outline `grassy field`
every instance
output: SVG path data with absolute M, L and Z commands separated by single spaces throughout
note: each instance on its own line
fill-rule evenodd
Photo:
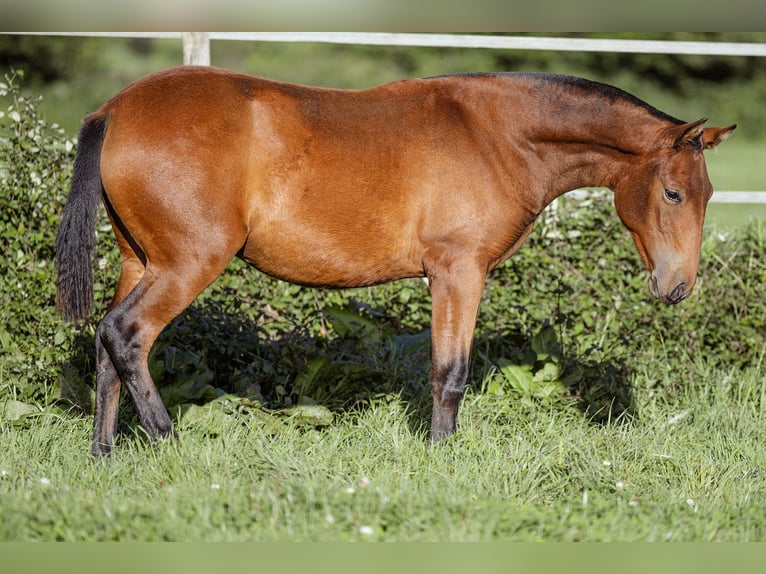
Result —
M 766 220 L 766 203 L 758 204 L 713 203 L 709 205 L 705 223 L 706 229 L 713 231 L 727 230 L 741 226 L 754 219 Z
M 721 198 L 725 198 L 725 191 L 766 191 L 766 174 L 755 168 L 762 162 L 762 158 L 766 156 L 766 142 L 755 142 L 737 137 L 736 131 L 733 136 L 713 152 L 708 152 L 706 160 L 711 181 Z M 766 219 L 766 204 L 729 204 L 716 202 L 709 204 L 706 224 L 709 229 L 739 227 L 754 218 Z
M 43 411 L 23 419 L 27 425 L 1 424 L 4 447 L 0 452 L 0 539 L 7 541 L 64 540 L 271 541 L 275 540 L 334 541 L 754 541 L 766 538 L 763 516 L 766 492 L 762 478 L 766 470 L 766 395 L 760 371 L 721 372 L 699 364 L 678 397 L 653 392 L 652 387 L 673 384 L 674 371 L 667 369 L 659 382 L 656 364 L 635 375 L 634 415 L 602 424 L 591 423 L 573 403 L 542 409 L 522 406 L 494 393 L 470 393 L 464 402 L 459 433 L 445 443 L 430 447 L 424 438 L 422 410 L 396 395 L 382 396 L 355 410 L 306 412 L 285 416 L 267 414 L 242 399 L 225 398 L 188 410 L 179 420 L 180 440 L 151 447 L 137 434 L 123 436 L 110 463 L 94 462 L 88 454 L 90 418 Z
M 736 130 L 731 137 L 714 150 L 705 153 L 709 176 L 716 190 L 751 191 L 766 190 L 766 174 L 757 168 L 766 156 L 766 141 L 754 141 L 743 138 Z

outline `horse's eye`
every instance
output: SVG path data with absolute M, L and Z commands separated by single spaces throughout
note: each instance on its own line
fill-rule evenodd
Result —
M 670 189 L 665 189 L 664 193 L 667 200 L 673 203 L 681 203 L 681 197 L 680 193 L 674 190 Z

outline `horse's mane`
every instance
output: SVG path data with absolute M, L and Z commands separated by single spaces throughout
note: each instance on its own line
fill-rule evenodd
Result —
M 534 72 L 480 72 L 476 73 L 451 74 L 426 78 L 431 79 L 454 76 L 478 77 L 488 76 L 497 77 L 505 77 L 509 79 L 527 79 L 542 82 L 546 82 L 568 88 L 576 89 L 605 98 L 610 103 L 620 100 L 641 108 L 656 118 L 680 125 L 685 122 L 661 111 L 635 96 L 617 87 L 579 77 L 566 75 Z

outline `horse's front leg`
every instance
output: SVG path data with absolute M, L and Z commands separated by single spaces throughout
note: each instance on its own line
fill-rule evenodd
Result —
M 430 382 L 433 399 L 433 407 L 430 437 L 435 442 L 455 432 L 459 404 L 463 396 L 468 375 L 471 350 L 478 309 L 485 282 L 487 267 L 470 258 L 459 258 L 441 257 L 431 268 L 427 269 L 432 300 L 432 366 Z

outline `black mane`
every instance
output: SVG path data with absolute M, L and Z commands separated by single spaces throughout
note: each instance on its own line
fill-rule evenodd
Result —
M 620 100 L 642 108 L 656 118 L 680 125 L 685 122 L 661 111 L 635 96 L 617 87 L 579 77 L 557 74 L 529 72 L 480 72 L 476 73 L 450 74 L 425 78 L 430 79 L 454 76 L 478 77 L 491 76 L 497 76 L 511 78 L 527 78 L 542 82 L 546 82 L 595 94 L 608 99 L 610 103 Z

